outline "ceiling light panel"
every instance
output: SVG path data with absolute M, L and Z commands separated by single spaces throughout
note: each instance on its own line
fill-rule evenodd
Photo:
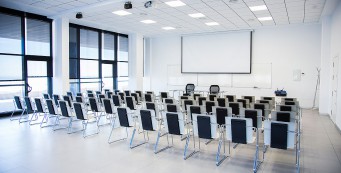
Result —
M 206 22 L 208 23 L 204 23 L 209 26 L 215 26 L 220 24 L 216 22 Z
M 111 13 L 121 16 L 129 15 L 133 13 L 131 13 L 123 10 L 117 10 L 119 11 L 115 11 Z
M 262 5 L 258 6 L 253 6 L 249 7 L 251 11 L 258 11 L 267 10 L 267 6 L 265 5 Z
M 194 18 L 200 18 L 205 17 L 205 15 L 201 13 L 195 13 L 191 14 L 187 14 L 191 17 Z
M 272 17 L 268 16 L 270 17 L 261 17 L 257 19 L 260 21 L 266 21 L 273 20 Z
M 167 30 L 174 30 L 176 28 L 172 27 L 162 27 L 162 29 Z
M 179 0 L 175 0 L 177 1 L 171 1 L 165 2 L 166 4 L 172 7 L 176 7 L 185 6 L 186 4 Z
M 143 20 L 139 22 L 141 22 L 147 24 L 157 23 L 155 22 L 157 21 L 149 20 Z

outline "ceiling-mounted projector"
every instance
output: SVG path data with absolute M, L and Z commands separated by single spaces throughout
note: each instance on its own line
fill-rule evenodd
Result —
M 152 1 L 147 1 L 144 5 L 145 9 L 146 8 L 152 7 Z
M 79 12 L 76 14 L 76 18 L 79 19 L 83 18 L 83 16 L 81 12 Z
M 132 9 L 132 5 L 130 1 L 126 2 L 124 5 L 124 9 Z

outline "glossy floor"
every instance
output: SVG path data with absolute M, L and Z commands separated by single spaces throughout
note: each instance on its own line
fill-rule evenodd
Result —
M 101 173 L 107 172 L 148 173 L 207 173 L 230 172 L 243 173 L 252 172 L 252 162 L 255 149 L 255 145 L 240 145 L 235 149 L 231 150 L 232 157 L 225 160 L 219 167 L 215 166 L 215 153 L 217 149 L 217 142 L 214 141 L 207 145 L 202 144 L 201 152 L 186 160 L 182 158 L 185 141 L 180 141 L 179 137 L 174 137 L 174 147 L 158 154 L 153 154 L 153 146 L 157 135 L 150 133 L 150 144 L 144 145 L 131 150 L 128 146 L 129 141 L 123 141 L 111 144 L 107 143 L 110 127 L 106 126 L 101 127 L 98 135 L 92 136 L 84 139 L 80 133 L 71 134 L 67 134 L 65 130 L 54 131 L 50 128 L 45 128 L 41 129 L 38 125 L 30 126 L 24 123 L 19 125 L 17 121 L 10 121 L 7 117 L 0 119 L 0 173 L 21 173 L 40 172 L 57 173 L 66 172 Z M 329 118 L 330 117 L 318 115 L 318 111 L 307 110 L 303 110 L 303 126 L 301 160 L 301 172 L 308 173 L 341 173 L 341 135 Z M 265 156 L 265 160 L 258 172 L 271 172 L 282 173 L 295 172 L 294 158 L 294 152 L 291 150 L 286 151 L 274 149 L 269 149 Z M 114 135 L 125 135 L 124 130 L 116 130 Z M 161 138 L 160 146 L 165 146 L 166 142 L 166 138 Z M 143 137 L 141 134 L 137 136 L 136 142 L 142 141 Z M 90 124 L 88 127 L 89 132 L 96 129 Z M 263 140 L 261 137 L 261 146 Z

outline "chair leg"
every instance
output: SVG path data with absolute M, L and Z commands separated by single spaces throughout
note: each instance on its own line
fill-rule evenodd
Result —
M 27 111 L 25 110 L 24 110 L 21 115 L 19 119 L 19 124 L 22 123 L 31 121 L 29 119 L 29 115 Z M 21 119 L 24 119 L 22 118 L 27 119 L 22 121 Z M 23 114 L 26 112 L 26 115 Z
M 39 113 L 35 113 L 35 116 L 33 114 L 29 123 L 31 125 L 35 125 L 40 124 L 40 122 L 32 123 L 33 122 L 31 121 L 37 121 L 39 118 Z M 34 120 L 33 119 L 33 115 L 35 118 Z
M 72 130 L 72 121 L 73 123 L 72 117 L 70 117 L 68 118 L 69 122 L 69 126 L 67 128 L 68 134 L 76 133 L 79 132 L 84 131 L 84 126 L 82 129 L 76 130 Z
M 57 124 L 59 127 L 60 123 L 60 116 L 58 115 L 57 114 L 55 122 L 53 126 L 53 131 L 65 129 L 66 129 L 70 128 L 68 126 L 57 128 L 56 129 Z
M 158 133 L 158 134 L 156 143 L 154 147 L 154 153 L 156 154 L 170 148 L 172 147 L 170 146 L 169 143 L 168 133 L 166 133 L 162 135 L 161 132 L 160 130 Z M 163 135 L 167 135 L 167 144 L 169 144 L 165 147 L 159 150 L 157 150 L 158 145 L 160 137 L 164 136 Z
M 136 132 L 136 128 L 134 128 L 130 142 L 130 147 L 131 149 L 135 148 L 139 146 L 147 143 L 145 137 L 145 133 L 143 129 L 144 137 L 144 142 L 143 142 L 139 144 L 133 145 L 133 140 Z
M 83 127 L 83 138 L 84 138 L 95 135 L 99 133 L 99 128 L 97 125 L 97 131 L 91 134 L 86 135 L 86 131 L 88 123 L 89 123 L 88 120 L 84 120 L 82 121 Z
M 11 113 L 10 121 L 17 120 L 21 119 L 19 118 L 21 117 L 17 118 L 13 118 L 13 116 L 16 110 L 13 110 L 12 115 Z M 24 110 L 21 111 L 24 112 Z M 22 113 L 21 112 L 21 114 L 22 114 Z
M 188 146 L 189 146 L 190 135 L 188 134 L 186 139 L 186 143 L 184 153 L 184 160 L 186 160 L 190 157 L 197 153 L 198 151 L 195 150 L 195 140 L 194 143 L 194 151 L 187 155 Z M 194 134 L 193 136 L 193 141 L 194 139 Z
M 225 155 L 225 142 L 224 138 L 223 138 L 219 140 L 218 149 L 216 157 L 216 166 L 219 166 L 228 156 Z M 221 150 L 221 147 L 223 143 L 223 151 L 224 149 L 223 155 L 220 154 Z

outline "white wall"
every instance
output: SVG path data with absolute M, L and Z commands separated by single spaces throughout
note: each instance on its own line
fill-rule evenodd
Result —
M 252 60 L 253 63 L 272 63 L 272 89 L 238 88 L 220 88 L 238 96 L 245 95 L 268 96 L 273 96 L 273 93 L 276 88 L 286 88 L 289 97 L 296 97 L 300 100 L 300 104 L 304 107 L 312 107 L 317 75 L 316 67 L 320 67 L 321 45 L 321 24 L 314 24 L 310 25 L 305 25 L 289 26 L 265 28 L 256 30 L 253 35 Z M 167 66 L 170 64 L 181 64 L 181 40 L 180 36 L 173 36 L 171 37 L 159 37 L 151 39 L 152 52 L 150 58 L 151 63 L 150 74 L 150 85 L 152 90 L 157 91 L 164 91 L 170 89 L 170 86 L 167 86 Z M 301 81 L 293 81 L 293 70 L 299 69 L 306 75 L 303 75 Z M 206 87 L 201 89 L 209 90 Z

